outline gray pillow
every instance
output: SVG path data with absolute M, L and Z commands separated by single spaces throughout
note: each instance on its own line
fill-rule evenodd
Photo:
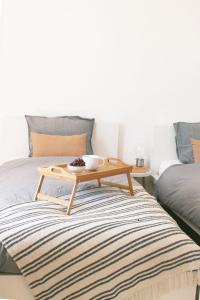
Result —
M 95 119 L 90 119 L 77 116 L 65 116 L 51 117 L 47 117 L 35 116 L 25 115 L 26 120 L 28 125 L 29 145 L 29 156 L 32 156 L 32 149 L 31 132 L 56 135 L 74 135 L 78 134 L 87 133 L 86 150 L 87 154 L 93 154 L 92 144 L 91 142 L 94 124 Z
M 180 161 L 184 163 L 192 163 L 194 162 L 193 151 L 191 143 L 191 138 L 198 139 L 200 139 L 200 123 L 199 123 L 178 122 L 173 124 L 175 129 L 176 135 L 176 145 L 177 155 Z

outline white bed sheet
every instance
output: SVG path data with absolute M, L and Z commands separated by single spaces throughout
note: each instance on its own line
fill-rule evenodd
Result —
M 162 161 L 159 167 L 159 169 L 158 173 L 160 177 L 164 171 L 168 168 L 174 165 L 181 164 L 183 163 L 178 160 L 165 160 L 167 161 Z

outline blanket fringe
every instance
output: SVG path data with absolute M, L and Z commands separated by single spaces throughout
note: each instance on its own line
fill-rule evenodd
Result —
M 168 278 L 164 278 L 164 277 L 160 280 L 156 280 L 156 282 L 151 280 L 149 281 L 153 283 L 148 286 L 144 287 L 143 287 L 139 290 L 130 296 L 126 297 L 122 299 L 120 298 L 122 300 L 156 300 L 161 296 L 173 290 L 182 288 L 191 287 L 196 287 L 200 282 L 200 270 L 194 270 L 196 271 L 185 272 L 173 275 L 172 275 Z

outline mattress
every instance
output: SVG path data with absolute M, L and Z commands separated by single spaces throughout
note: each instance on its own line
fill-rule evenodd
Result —
M 181 165 L 175 165 L 171 166 L 165 170 L 159 178 L 157 182 L 157 197 L 160 202 L 169 208 L 174 212 L 181 216 L 192 223 L 200 231 L 200 164 L 183 164 Z

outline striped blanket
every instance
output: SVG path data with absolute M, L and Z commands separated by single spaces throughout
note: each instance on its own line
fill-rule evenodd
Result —
M 154 299 L 163 291 L 167 291 L 173 288 L 197 285 L 200 266 L 200 249 L 181 231 L 177 225 L 159 205 L 155 199 L 138 186 L 133 197 L 118 189 L 107 187 L 103 188 L 91 187 L 77 193 L 77 198 L 74 202 L 71 216 L 67 216 L 65 207 L 57 204 L 38 201 L 16 205 L 0 211 L 0 238 L 9 253 L 16 262 L 32 292 L 35 298 L 40 300 L 55 299 L 103 300 L 118 299 L 122 300 L 133 299 Z

